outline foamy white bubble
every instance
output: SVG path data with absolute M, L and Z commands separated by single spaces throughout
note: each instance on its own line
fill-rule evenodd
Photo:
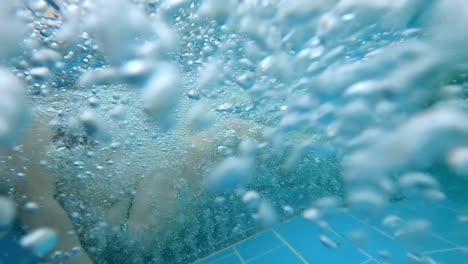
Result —
M 336 249 L 340 247 L 340 246 L 336 241 L 325 235 L 321 235 L 319 238 L 322 244 L 323 245 L 328 248 L 331 249 Z
M 258 208 L 259 205 L 261 200 L 260 194 L 258 192 L 251 190 L 246 192 L 245 192 L 242 197 L 242 201 L 250 208 L 253 209 Z
M 20 245 L 25 248 L 29 250 L 36 256 L 40 258 L 44 257 L 48 254 L 57 246 L 58 240 L 57 233 L 53 229 L 47 228 L 41 228 L 33 231 L 27 234 L 20 239 Z
M 399 179 L 399 183 L 402 189 L 404 194 L 408 197 L 432 199 L 439 198 L 433 195 L 439 191 L 439 185 L 438 181 L 431 176 L 423 173 L 406 173 Z
M 170 65 L 160 65 L 151 79 L 147 83 L 142 91 L 143 108 L 146 113 L 159 122 L 160 122 L 163 127 L 170 128 L 177 107 L 182 95 L 183 89 L 179 74 L 176 68 Z
M 226 192 L 233 191 L 237 188 L 245 186 L 248 183 L 252 176 L 252 166 L 253 166 L 252 162 L 249 158 L 239 157 L 228 157 L 215 167 L 211 173 L 207 177 L 205 183 L 206 187 L 211 190 L 215 191 Z

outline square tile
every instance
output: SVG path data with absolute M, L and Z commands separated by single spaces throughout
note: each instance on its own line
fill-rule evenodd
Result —
M 283 243 L 276 237 L 272 231 L 266 231 L 256 235 L 255 236 L 244 241 L 235 246 L 245 261 L 248 261 L 253 258 L 278 247 L 283 246 Z
M 448 198 L 462 205 L 468 205 L 468 195 L 466 191 L 466 186 L 468 186 L 468 181 L 462 181 L 458 183 L 458 185 L 445 192 Z
M 323 234 L 317 227 L 301 217 L 299 217 L 291 221 L 283 224 L 275 228 L 280 235 L 302 256 L 308 261 L 315 264 L 326 263 L 340 263 L 359 264 L 369 258 L 361 252 L 361 251 L 349 242 L 341 237 L 333 233 L 324 234 L 336 242 L 340 246 L 337 248 L 329 248 L 322 244 L 319 236 Z
M 446 200 L 440 202 L 440 206 L 443 207 L 450 209 L 457 212 L 468 214 L 468 205 L 464 204 L 454 201 L 448 199 L 444 199 Z
M 468 249 L 463 250 L 459 249 L 460 250 L 453 250 L 447 251 L 428 254 L 428 256 L 434 259 L 439 264 L 468 264 Z
M 236 254 L 232 247 L 231 249 L 231 247 L 228 248 L 213 254 L 196 262 L 198 264 L 211 264 L 230 255 Z
M 463 222 L 459 221 L 459 217 L 464 214 L 444 207 L 431 205 L 430 204 L 417 201 L 408 201 L 402 205 L 406 206 L 417 214 L 428 219 L 431 223 L 433 233 L 459 246 L 464 246 L 468 245 L 468 232 L 459 232 L 462 230 L 468 230 L 468 222 Z
M 406 263 L 407 261 L 406 253 L 407 251 L 403 245 L 397 241 L 377 231 L 368 225 L 360 222 L 349 214 L 345 213 L 334 218 L 329 221 L 330 226 L 338 233 L 345 237 L 350 237 L 350 234 L 354 232 L 359 232 L 365 235 L 363 241 L 357 245 L 375 259 L 382 262 L 391 263 Z
M 267 253 L 261 256 L 255 258 L 249 261 L 248 260 L 248 264 L 303 264 L 303 263 L 288 247 L 284 246 L 282 246 Z
M 243 264 L 241 260 L 240 259 L 237 254 L 233 254 L 235 255 L 229 255 L 214 262 L 211 264 Z
M 378 262 L 372 259 L 369 259 L 365 261 L 360 264 L 380 264 Z
M 383 220 L 385 216 L 392 215 L 398 216 L 402 221 L 403 224 L 408 221 L 425 219 L 425 217 L 419 214 L 405 206 L 404 205 L 405 202 L 400 202 L 396 203 L 392 203 L 387 205 L 385 214 L 381 216 L 364 220 L 365 223 L 383 232 L 389 236 L 403 243 L 406 247 L 412 251 L 421 252 L 433 251 L 438 250 L 450 248 L 454 247 L 455 245 L 439 238 L 429 233 L 427 238 L 420 239 L 411 243 L 403 241 L 398 240 L 398 238 L 395 238 L 395 233 L 396 229 L 383 224 Z

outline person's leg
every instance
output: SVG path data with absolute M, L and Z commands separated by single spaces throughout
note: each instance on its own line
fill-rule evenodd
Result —
M 53 175 L 42 162 L 47 160 L 47 149 L 51 142 L 51 132 L 48 122 L 51 118 L 44 118 L 41 116 L 35 116 L 23 139 L 19 144 L 21 147 L 19 151 L 14 151 L 10 153 L 12 158 L 7 162 L 7 167 L 11 173 L 16 173 L 20 172 L 25 174 L 25 179 L 12 179 L 16 181 L 15 191 L 17 203 L 19 207 L 29 201 L 39 204 L 39 210 L 34 213 L 28 213 L 23 210 L 19 210 L 20 221 L 31 231 L 37 228 L 46 227 L 52 228 L 57 232 L 58 238 L 58 244 L 55 250 L 66 252 L 71 252 L 72 248 L 77 247 L 81 248 L 81 244 L 76 235 L 69 235 L 74 229 L 69 217 L 60 205 L 55 201 L 53 196 L 54 188 L 54 179 Z M 81 250 L 81 256 L 72 259 L 69 263 L 92 263 L 84 250 Z
M 204 174 L 212 167 L 222 160 L 223 154 L 219 153 L 218 146 L 225 145 L 236 153 L 240 142 L 245 139 L 259 140 L 260 136 L 260 125 L 249 121 L 231 118 L 224 121 L 220 128 L 196 134 L 185 142 L 180 142 L 180 146 L 175 146 L 179 155 L 163 165 L 155 163 L 153 172 L 143 176 L 136 189 L 136 194 L 129 211 L 128 227 L 133 233 L 138 234 L 141 242 L 145 236 L 152 238 L 157 234 L 175 234 L 180 223 L 178 217 L 182 215 L 192 215 L 191 210 L 196 210 L 198 201 L 208 191 L 204 189 L 203 182 Z M 167 238 L 163 237 L 156 237 L 163 241 Z M 186 185 L 185 189 L 180 185 Z

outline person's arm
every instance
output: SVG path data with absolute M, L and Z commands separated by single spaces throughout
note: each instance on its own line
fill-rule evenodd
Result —
M 23 139 L 20 143 L 22 149 L 19 153 L 15 153 L 11 162 L 13 168 L 18 171 L 24 172 L 26 176 L 25 179 L 17 180 L 16 191 L 17 202 L 19 206 L 26 201 L 31 201 L 36 202 L 39 206 L 39 210 L 34 213 L 28 213 L 23 210 L 19 210 L 19 216 L 22 223 L 27 226 L 29 231 L 42 227 L 48 227 L 52 228 L 57 232 L 58 238 L 58 246 L 54 249 L 64 252 L 71 252 L 72 248 L 77 247 L 81 248 L 80 241 L 76 235 L 70 236 L 69 232 L 74 230 L 73 226 L 67 214 L 59 204 L 55 201 L 53 196 L 54 188 L 54 178 L 41 161 L 47 160 L 47 148 L 51 142 L 51 130 L 48 124 L 50 118 L 36 117 L 33 120 Z M 81 256 L 73 258 L 68 263 L 93 263 L 83 248 L 81 250 Z

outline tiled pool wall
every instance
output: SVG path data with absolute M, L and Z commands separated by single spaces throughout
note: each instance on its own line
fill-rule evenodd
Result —
M 468 202 L 466 192 L 466 181 L 458 180 L 443 184 L 448 198 L 442 201 L 434 202 L 411 200 L 406 199 L 388 204 L 384 215 L 395 215 L 401 219 L 402 225 L 420 220 L 426 220 L 430 222 L 429 231 L 419 232 L 415 229 L 410 237 L 396 233 L 394 229 L 383 223 L 381 217 L 371 218 L 359 216 L 346 210 L 328 220 L 329 228 L 323 230 L 300 216 L 295 217 L 273 228 L 262 232 L 200 260 L 196 264 L 237 264 L 254 263 L 258 264 L 279 263 L 309 263 L 314 264 L 327 263 L 365 264 L 376 263 L 393 263 L 397 264 L 412 263 L 468 264 Z M 337 247 L 328 245 L 319 239 L 323 235 L 335 242 Z M 367 234 L 359 243 L 354 237 L 358 234 Z
M 426 204 L 418 202 L 403 201 L 389 205 L 388 212 L 397 215 L 404 221 L 421 218 L 430 219 L 432 225 L 430 234 L 425 238 L 417 241 L 417 244 L 406 243 L 395 237 L 394 233 L 381 224 L 380 220 L 372 219 L 363 219 L 345 212 L 329 221 L 330 229 L 325 232 L 301 217 L 297 217 L 274 228 L 263 232 L 197 262 L 201 264 L 226 263 L 374 263 L 410 263 L 408 253 L 414 252 L 419 255 L 421 259 L 426 256 L 431 258 L 439 263 L 468 263 L 468 253 L 467 249 L 468 241 L 468 224 L 460 221 L 459 217 L 468 212 L 468 206 L 448 201 L 436 204 Z M 350 235 L 358 230 L 366 231 L 367 237 L 363 243 L 355 244 L 348 239 Z M 319 239 L 323 233 L 338 244 L 338 248 L 327 248 Z

